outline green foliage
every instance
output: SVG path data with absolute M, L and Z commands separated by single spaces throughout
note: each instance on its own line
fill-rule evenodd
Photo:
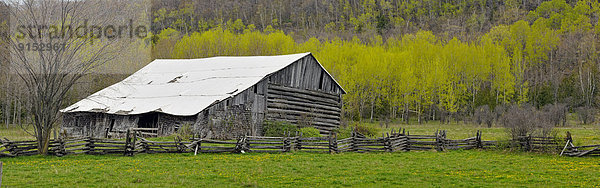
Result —
M 302 133 L 302 137 L 321 137 L 320 131 L 317 129 L 313 127 L 305 127 L 298 130 Z
M 352 129 L 351 127 L 347 127 L 343 128 L 341 127 L 335 130 L 335 131 L 337 135 L 338 139 L 342 139 L 351 137 Z
M 600 4 L 596 2 L 582 1 L 570 4 L 562 0 L 553 0 L 542 3 L 527 14 L 527 19 L 515 21 L 508 25 L 491 26 L 489 32 L 473 39 L 454 38 L 443 35 L 436 36 L 434 32 L 418 30 L 400 35 L 345 38 L 309 38 L 305 40 L 292 38 L 303 34 L 285 33 L 277 28 L 287 24 L 290 19 L 276 18 L 256 26 L 240 19 L 228 19 L 227 23 L 211 24 L 203 23 L 202 29 L 184 34 L 175 33 L 168 29 L 157 34 L 156 47 L 174 45 L 155 51 L 162 58 L 197 58 L 219 56 L 273 55 L 306 52 L 312 52 L 322 64 L 347 91 L 344 99 L 345 117 L 354 120 L 385 118 L 397 118 L 401 114 L 416 114 L 419 121 L 424 118 L 433 118 L 430 113 L 472 114 L 478 106 L 487 105 L 492 109 L 497 105 L 533 103 L 537 108 L 551 103 L 566 102 L 574 106 L 595 106 L 600 93 L 586 86 L 598 85 L 600 79 L 592 76 L 596 74 L 598 58 L 596 43 L 600 27 L 593 21 L 600 12 Z M 485 30 L 488 21 L 486 13 L 468 11 L 473 7 L 488 7 L 484 1 L 434 3 L 430 1 L 405 1 L 396 3 L 367 0 L 359 2 L 361 9 L 354 9 L 356 5 L 341 0 L 338 6 L 328 5 L 340 10 L 340 20 L 322 22 L 325 31 L 334 32 L 348 28 L 357 32 L 379 31 L 381 35 L 396 27 L 405 27 L 434 13 L 445 16 L 465 15 L 470 32 Z M 580 44 L 569 44 L 570 41 L 561 37 L 570 36 L 588 36 L 588 42 Z M 519 8 L 521 1 L 507 1 L 506 6 L 511 9 Z M 578 64 L 581 71 L 567 71 L 569 67 L 560 67 L 564 65 Z M 556 53 L 572 53 L 576 52 L 558 58 Z M 576 54 L 579 58 L 571 60 Z
M 353 126 L 355 132 L 359 133 L 368 137 L 373 137 L 378 136 L 380 132 L 380 128 L 379 128 L 372 124 L 367 124 L 357 123 Z
M 172 58 L 196 58 L 227 55 L 272 55 L 311 51 L 323 65 L 339 82 L 348 93 L 344 96 L 345 107 L 351 118 L 360 119 L 365 116 L 375 117 L 380 113 L 390 113 L 403 106 L 409 106 L 409 110 L 415 111 L 420 114 L 437 105 L 446 111 L 454 113 L 467 106 L 472 106 L 474 94 L 485 85 L 491 85 L 489 92 L 496 93 L 494 103 L 507 103 L 517 100 L 512 93 L 516 93 L 514 86 L 517 81 L 511 73 L 510 59 L 502 47 L 485 38 L 478 43 L 466 43 L 456 39 L 445 41 L 439 39 L 430 32 L 423 31 L 397 38 L 392 37 L 384 42 L 380 36 L 375 36 L 367 42 L 355 38 L 349 41 L 338 39 L 323 41 L 313 38 L 299 44 L 291 37 L 280 31 L 263 32 L 257 31 L 237 33 L 221 28 L 216 28 L 202 33 L 196 32 L 179 40 L 173 49 Z
M 264 135 L 267 136 L 279 137 L 286 136 L 285 133 L 290 132 L 296 132 L 298 129 L 298 127 L 288 122 L 282 121 L 264 121 L 263 124 Z

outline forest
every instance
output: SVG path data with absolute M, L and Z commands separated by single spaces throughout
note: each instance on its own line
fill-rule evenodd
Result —
M 597 88 L 600 83 L 600 46 L 600 3 L 593 0 L 570 1 L 562 0 L 543 1 L 539 0 L 425 0 L 418 1 L 398 0 L 272 0 L 211 0 L 199 1 L 177 0 L 153 0 L 150 17 L 151 33 L 148 37 L 132 42 L 126 60 L 118 59 L 100 68 L 105 72 L 113 71 L 115 75 L 93 74 L 72 90 L 67 105 L 118 81 L 154 59 L 165 58 L 196 58 L 232 55 L 270 55 L 311 52 L 348 92 L 344 97 L 344 119 L 349 120 L 408 120 L 412 118 L 419 122 L 433 120 L 468 120 L 483 110 L 489 113 L 513 104 L 531 106 L 540 109 L 550 106 L 558 106 L 572 112 L 593 114 L 600 105 L 600 93 Z M 23 118 L 27 119 L 24 110 L 28 102 L 12 97 L 15 91 L 11 89 L 9 76 L 3 76 L 0 99 L 2 120 L 7 124 L 21 123 Z

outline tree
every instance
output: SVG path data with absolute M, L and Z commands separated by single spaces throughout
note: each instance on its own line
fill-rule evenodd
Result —
M 110 13 L 116 13 L 118 8 L 126 6 L 115 2 L 101 1 L 38 0 L 15 0 L 9 2 L 12 28 L 10 36 L 5 40 L 7 53 L 3 55 L 3 59 L 10 62 L 12 73 L 17 76 L 28 94 L 20 96 L 30 102 L 29 110 L 33 117 L 34 130 L 32 134 L 37 139 L 39 154 L 47 154 L 52 130 L 56 128 L 60 109 L 68 92 L 78 80 L 89 73 L 95 68 L 111 59 L 119 49 L 111 47 L 117 28 L 108 24 L 117 16 L 111 16 Z M 85 32 L 76 28 L 85 28 Z

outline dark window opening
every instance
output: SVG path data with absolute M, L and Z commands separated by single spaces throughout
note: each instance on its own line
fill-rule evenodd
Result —
M 115 121 L 115 119 L 111 119 L 110 122 L 109 131 L 112 132 L 114 127 Z
M 321 72 L 319 82 L 319 89 L 322 90 L 324 86 L 323 85 L 324 74 L 322 70 Z
M 156 113 L 148 113 L 140 116 L 138 122 L 138 128 L 157 128 L 158 120 L 158 114 Z
M 253 91 L 255 95 L 257 92 L 257 86 L 255 86 L 257 85 L 253 86 Z

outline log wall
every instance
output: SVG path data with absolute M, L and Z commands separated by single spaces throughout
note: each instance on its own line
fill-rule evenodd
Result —
M 341 96 L 318 91 L 305 90 L 289 87 L 272 84 L 269 84 L 268 88 L 267 103 L 267 119 L 274 121 L 285 121 L 302 126 L 313 126 L 321 131 L 322 134 L 327 134 L 335 129 L 339 127 L 341 119 Z
M 341 120 L 342 98 L 343 90 L 327 72 L 323 68 L 312 55 L 308 55 L 287 67 L 275 73 L 268 78 L 269 82 L 267 85 L 266 120 L 277 121 L 284 121 L 301 126 L 312 126 L 320 130 L 321 134 L 327 134 L 339 127 Z

